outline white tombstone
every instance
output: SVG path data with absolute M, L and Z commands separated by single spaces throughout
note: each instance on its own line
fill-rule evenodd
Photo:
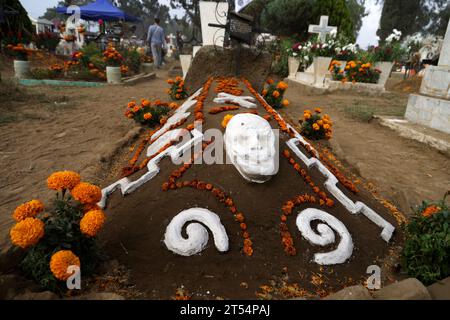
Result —
M 225 29 L 223 28 L 211 27 L 207 25 L 211 23 L 225 25 L 227 21 L 228 6 L 228 2 L 210 2 L 200 1 L 199 5 L 200 7 L 200 14 L 203 46 L 210 45 L 223 46 L 223 42 L 225 34 Z
M 190 67 L 192 60 L 192 55 L 188 55 L 182 54 L 180 56 L 180 61 L 183 73 L 183 78 L 185 78 Z
M 409 121 L 427 126 L 450 134 L 450 20 L 449 22 L 440 55 L 438 66 L 430 66 L 425 71 L 420 90 L 420 94 L 411 94 L 409 99 L 405 117 Z
M 328 34 L 336 35 L 337 33 L 337 27 L 332 26 L 328 26 L 329 18 L 328 16 L 321 16 L 320 19 L 320 24 L 318 25 L 309 25 L 308 33 L 315 33 L 319 34 L 319 39 L 321 42 L 325 42 Z

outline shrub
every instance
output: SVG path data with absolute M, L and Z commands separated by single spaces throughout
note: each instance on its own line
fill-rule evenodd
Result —
M 34 36 L 34 43 L 35 41 L 37 47 L 41 49 L 46 49 L 50 51 L 54 52 L 60 41 L 60 37 L 58 34 L 50 32 L 41 32 L 43 33 L 39 33 Z
M 181 77 L 177 77 L 174 79 L 169 79 L 168 78 L 167 83 L 171 85 L 171 86 L 167 91 L 172 100 L 180 100 L 185 99 L 188 95 L 188 94 L 185 87 L 184 86 L 184 81 Z
M 74 264 L 80 266 L 82 274 L 87 275 L 93 271 L 97 263 L 98 257 L 98 250 L 96 246 L 96 235 L 103 225 L 104 219 L 104 214 L 96 204 L 101 198 L 101 189 L 95 186 L 87 183 L 80 182 L 80 176 L 76 173 L 67 171 L 53 173 L 47 180 L 49 189 L 57 191 L 52 207 L 44 208 L 44 204 L 37 200 L 33 200 L 19 206 L 13 213 L 13 217 L 17 222 L 10 231 L 11 240 L 14 245 L 26 251 L 24 257 L 20 264 L 23 271 L 37 282 L 41 287 L 61 294 L 66 288 L 65 280 L 71 275 L 67 273 L 67 267 Z
M 141 104 L 139 105 L 134 101 L 128 102 L 127 108 L 125 112 L 125 116 L 130 119 L 134 119 L 138 123 L 149 126 L 154 126 L 160 124 L 165 121 L 167 115 L 171 109 L 175 109 L 179 106 L 175 103 L 169 104 L 160 102 L 159 100 L 155 100 L 153 103 L 149 100 L 145 99 L 141 99 Z
M 314 113 L 309 110 L 305 110 L 303 118 L 300 122 L 301 126 L 301 133 L 305 136 L 310 139 L 316 140 L 325 139 L 331 139 L 332 135 L 332 122 L 327 114 L 321 116 L 322 110 L 319 108 L 315 108 Z
M 283 107 L 285 107 L 289 105 L 289 101 L 287 99 L 283 99 L 284 94 L 288 87 L 288 86 L 285 82 L 281 81 L 276 84 L 274 82 L 272 79 L 268 79 L 266 83 L 268 84 L 268 87 L 263 89 L 263 90 L 262 94 L 267 103 L 274 108 L 279 109 Z
M 423 201 L 422 205 L 415 210 L 415 215 L 405 227 L 406 235 L 406 239 L 402 255 L 402 263 L 408 274 L 409 275 L 418 279 L 426 285 L 430 285 L 434 282 L 450 276 L 450 211 L 445 199 L 450 192 L 449 190 L 443 200 L 434 202 Z

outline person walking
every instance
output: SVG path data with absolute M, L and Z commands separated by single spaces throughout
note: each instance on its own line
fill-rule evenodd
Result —
M 176 40 L 178 52 L 179 54 L 183 54 L 183 49 L 184 43 L 182 33 L 179 31 L 177 31 L 176 36 Z
M 148 31 L 147 42 L 150 44 L 152 53 L 156 68 L 159 69 L 162 64 L 162 52 L 163 46 L 165 39 L 164 31 L 160 25 L 160 18 L 155 18 L 155 23 L 149 27 Z

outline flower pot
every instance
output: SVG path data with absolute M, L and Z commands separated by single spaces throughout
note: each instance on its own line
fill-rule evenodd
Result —
M 142 66 L 142 70 L 143 72 L 149 74 L 147 73 L 151 73 L 154 69 L 154 67 L 153 63 L 142 63 L 141 66 Z
M 121 75 L 121 68 L 119 67 L 114 67 L 108 66 L 106 67 L 107 83 L 112 84 L 119 84 L 122 82 Z
M 393 62 L 389 62 L 386 61 L 382 62 L 376 62 L 374 67 L 377 69 L 379 69 L 381 72 L 378 84 L 383 86 L 384 87 L 389 78 L 391 74 L 394 64 Z
M 21 79 L 25 78 L 29 75 L 30 71 L 30 61 L 14 60 L 14 65 L 15 77 L 19 79 Z
M 314 69 L 314 77 L 315 81 L 313 85 L 323 87 L 324 85 L 326 76 L 330 74 L 329 69 L 332 59 L 331 57 L 322 57 L 318 56 L 320 57 L 314 57 L 313 65 Z
M 298 69 L 300 65 L 300 61 L 297 58 L 293 57 L 288 57 L 289 76 L 289 78 L 295 79 Z

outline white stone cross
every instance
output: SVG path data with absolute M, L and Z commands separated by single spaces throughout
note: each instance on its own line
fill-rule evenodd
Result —
M 308 33 L 315 33 L 319 34 L 319 39 L 321 42 L 325 42 L 327 34 L 336 34 L 337 32 L 337 27 L 332 26 L 328 26 L 329 18 L 329 16 L 321 16 L 320 19 L 320 24 L 318 25 L 309 25 Z

